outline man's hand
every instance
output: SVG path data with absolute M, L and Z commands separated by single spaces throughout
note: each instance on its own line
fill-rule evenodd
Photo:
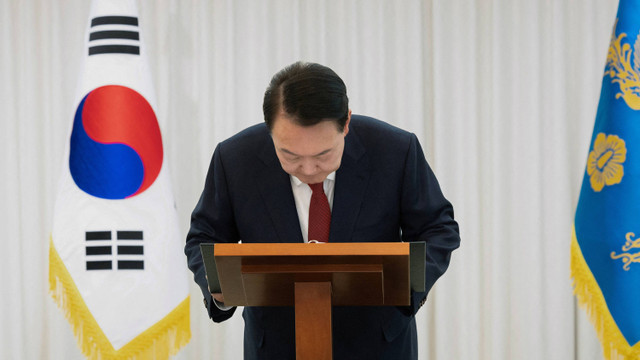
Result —
M 212 293 L 212 297 L 218 302 L 224 304 L 224 297 L 222 293 Z

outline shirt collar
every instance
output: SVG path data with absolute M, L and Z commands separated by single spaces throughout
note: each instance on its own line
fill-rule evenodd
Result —
M 290 177 L 293 181 L 296 186 L 300 186 L 306 183 L 304 183 L 296 177 L 292 175 L 290 175 Z M 335 181 L 336 173 L 336 171 L 334 171 L 330 173 L 325 180 L 328 180 Z

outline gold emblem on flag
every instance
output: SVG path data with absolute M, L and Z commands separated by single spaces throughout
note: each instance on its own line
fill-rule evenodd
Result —
M 640 263 L 640 250 L 634 253 L 628 252 L 632 249 L 640 249 L 640 238 L 634 239 L 635 235 L 633 232 L 628 232 L 626 235 L 626 241 L 622 248 L 624 252 L 616 255 L 615 251 L 611 253 L 611 259 L 622 259 L 624 271 L 629 271 L 631 263 Z
M 607 135 L 603 133 L 599 133 L 596 138 L 593 145 L 593 149 L 589 154 L 587 162 L 587 172 L 590 177 L 590 183 L 592 188 L 595 192 L 599 192 L 603 189 L 605 185 L 612 185 L 620 183 L 624 174 L 624 168 L 622 164 L 626 161 L 626 151 L 625 141 L 616 135 Z
M 619 83 L 620 92 L 616 94 L 615 99 L 622 97 L 628 106 L 634 110 L 640 110 L 640 32 L 638 33 L 633 48 L 633 65 L 631 62 L 631 54 L 632 52 L 630 43 L 622 43 L 622 39 L 626 37 L 627 33 L 622 33 L 616 36 L 615 25 L 612 36 L 610 46 L 608 51 L 604 76 L 609 76 L 612 78 L 611 83 Z

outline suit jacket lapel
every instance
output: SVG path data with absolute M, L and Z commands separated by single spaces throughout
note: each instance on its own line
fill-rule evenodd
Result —
M 283 171 L 276 155 L 270 136 L 260 155 L 264 165 L 263 171 L 258 171 L 255 181 L 276 231 L 279 242 L 303 242 L 301 231 L 292 191 L 289 175 Z
M 342 160 L 341 165 L 336 174 L 336 179 L 333 204 L 330 237 L 330 242 L 350 242 L 356 221 L 360 212 L 364 194 L 370 177 L 369 161 L 364 148 L 357 136 L 357 135 L 352 127 L 345 140 L 345 148 Z

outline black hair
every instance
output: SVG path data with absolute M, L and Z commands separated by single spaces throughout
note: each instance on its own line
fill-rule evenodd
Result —
M 264 94 L 263 107 L 264 119 L 268 127 L 272 129 L 275 118 L 281 109 L 295 121 L 302 126 L 311 126 L 323 121 L 335 121 L 339 131 L 343 131 L 348 117 L 348 99 L 344 82 L 331 68 L 315 63 L 297 62 L 284 68 L 274 75 Z

